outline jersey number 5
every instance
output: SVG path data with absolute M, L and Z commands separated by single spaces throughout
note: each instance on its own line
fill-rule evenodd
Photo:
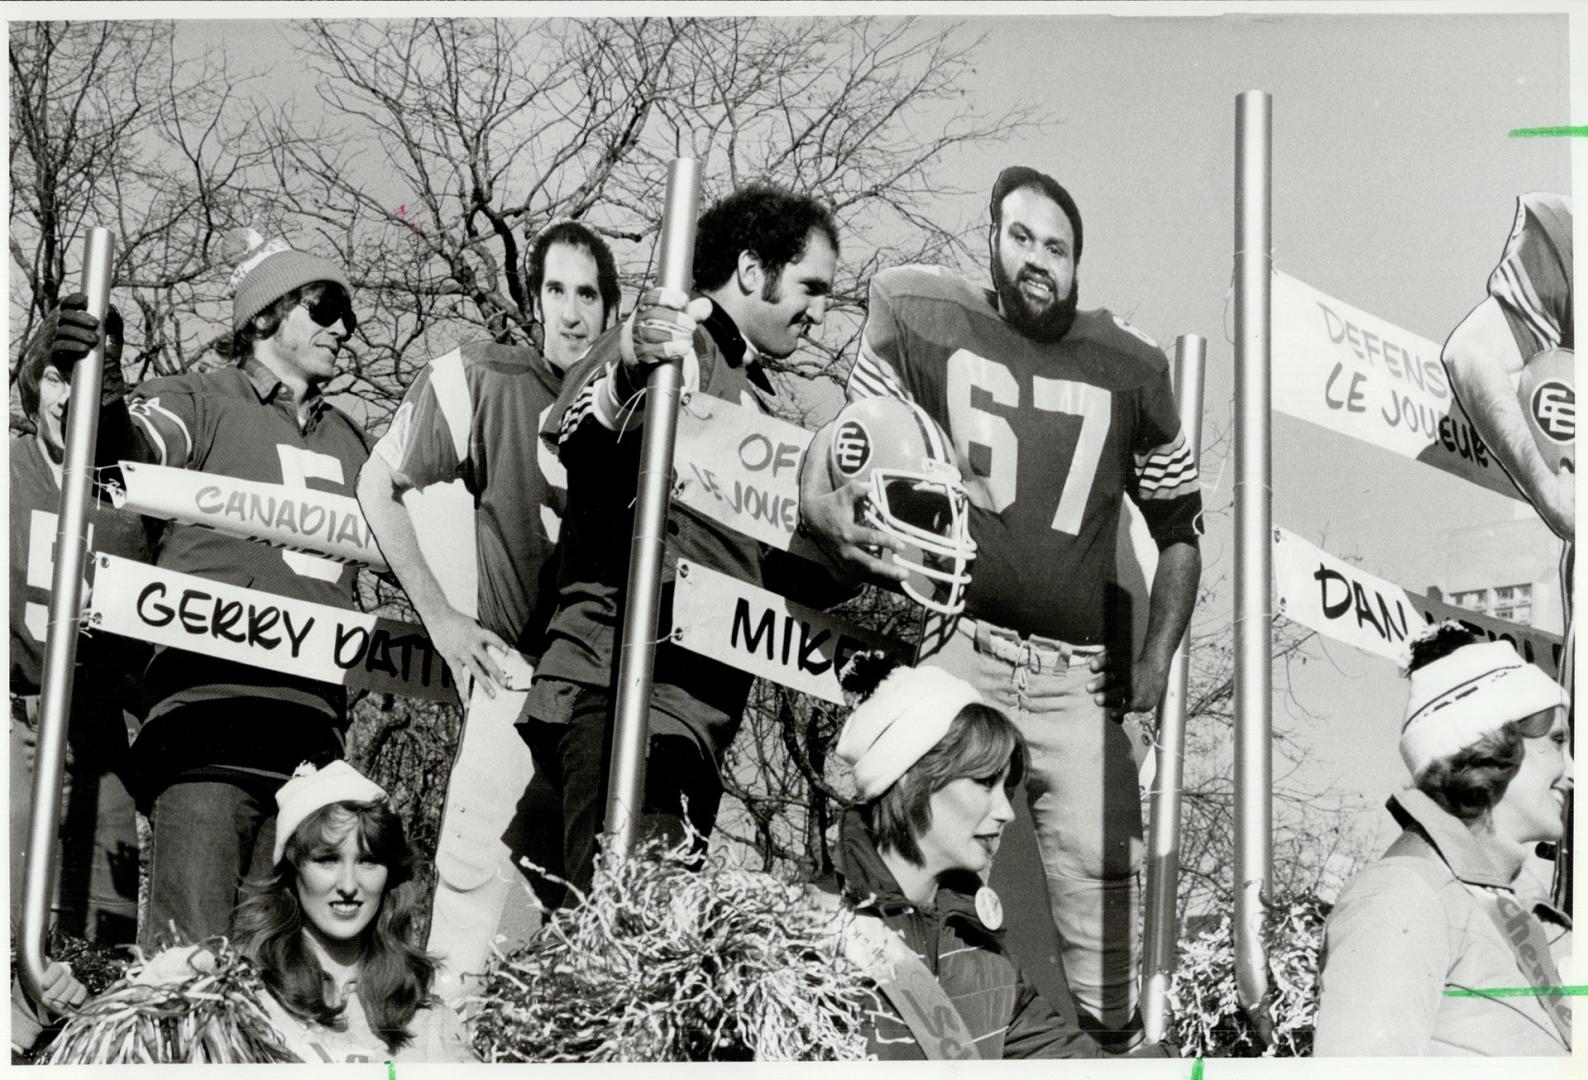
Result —
M 306 489 L 309 477 L 339 484 L 344 483 L 342 463 L 336 457 L 285 444 L 277 444 L 283 487 Z M 344 564 L 324 557 L 284 550 L 281 557 L 295 573 L 318 581 L 337 582 L 345 568 Z
M 1007 418 L 976 407 L 972 396 L 979 389 L 999 405 L 1013 410 L 1022 408 L 1019 382 L 1007 366 L 962 349 L 954 352 L 947 362 L 947 399 L 951 436 L 961 463 L 969 463 L 971 446 L 980 447 L 987 457 L 986 474 L 977 469 L 967 477 L 965 485 L 971 503 L 993 513 L 1000 513 L 1016 499 L 1019 441 Z M 1051 523 L 1051 529 L 1068 535 L 1078 535 L 1111 423 L 1113 402 L 1109 391 L 1093 384 L 1038 376 L 1033 378 L 1031 408 L 1080 419 L 1080 430 Z

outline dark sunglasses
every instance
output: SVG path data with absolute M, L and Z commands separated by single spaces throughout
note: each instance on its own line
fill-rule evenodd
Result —
M 356 331 L 357 319 L 350 306 L 339 293 L 333 290 L 329 290 L 314 298 L 307 297 L 301 298 L 298 303 L 307 310 L 311 319 L 320 327 L 329 327 L 339 320 L 344 321 L 349 334 Z

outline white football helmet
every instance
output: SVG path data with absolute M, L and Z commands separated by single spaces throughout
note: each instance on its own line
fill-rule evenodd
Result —
M 893 561 L 911 572 L 901 586 L 906 595 L 929 610 L 951 617 L 962 613 L 970 580 L 969 563 L 975 558 L 976 546 L 969 534 L 968 502 L 951 444 L 939 425 L 920 406 L 892 397 L 874 397 L 850 403 L 837 414 L 828 470 L 835 487 L 858 479 L 870 486 L 862 511 L 863 522 L 904 542 L 907 551 L 893 554 Z

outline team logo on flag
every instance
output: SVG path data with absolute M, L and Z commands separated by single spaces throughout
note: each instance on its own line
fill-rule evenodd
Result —
M 839 471 L 848 477 L 858 474 L 867 466 L 872 456 L 872 441 L 868 431 L 862 423 L 854 419 L 846 419 L 839 427 L 835 435 L 833 455 Z
M 1573 387 L 1558 379 L 1549 379 L 1540 383 L 1535 389 L 1530 400 L 1530 408 L 1537 428 L 1542 435 L 1557 443 L 1569 443 L 1575 440 L 1575 396 Z

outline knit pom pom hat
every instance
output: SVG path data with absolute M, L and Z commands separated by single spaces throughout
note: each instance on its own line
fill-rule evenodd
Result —
M 233 332 L 238 332 L 255 316 L 277 300 L 294 290 L 314 282 L 325 281 L 339 286 L 351 303 L 352 289 L 346 274 L 337 264 L 312 253 L 295 250 L 279 237 L 268 240 L 251 228 L 235 239 L 246 250 L 230 276 L 230 287 L 234 295 Z
M 983 701 L 973 686 L 935 666 L 899 667 L 886 676 L 871 695 L 853 710 L 840 733 L 834 752 L 852 769 L 858 798 L 868 802 L 880 796 L 947 734 L 952 721 L 966 705 Z

